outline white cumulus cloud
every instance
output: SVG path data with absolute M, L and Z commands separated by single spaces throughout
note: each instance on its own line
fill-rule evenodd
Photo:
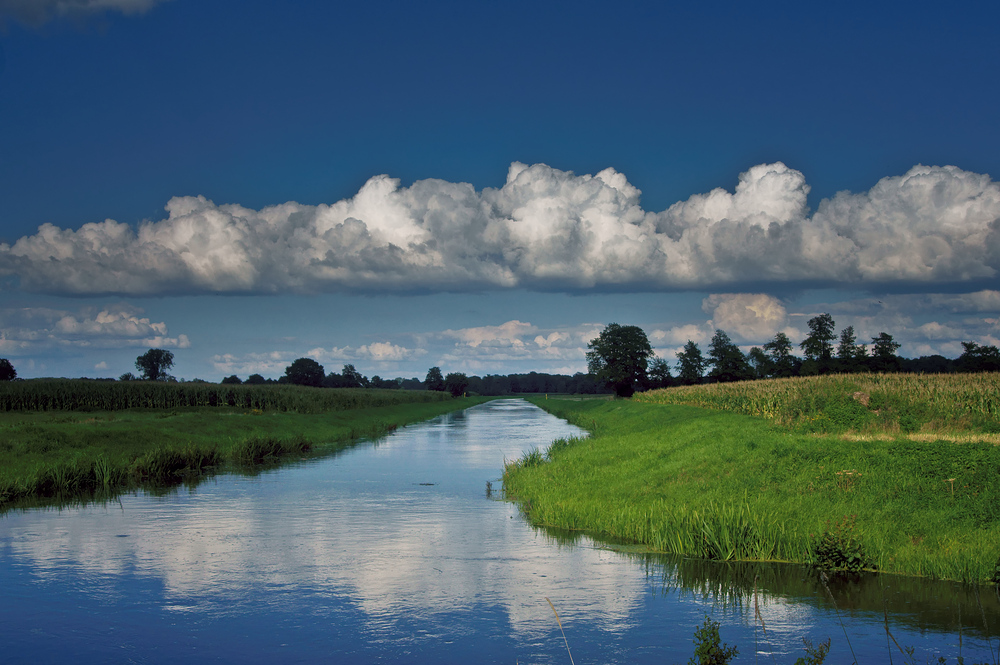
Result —
M 809 188 L 802 173 L 779 162 L 755 166 L 740 175 L 734 192 L 720 188 L 688 198 L 656 214 L 640 206 L 640 192 L 613 168 L 586 176 L 545 166 L 513 163 L 504 186 L 477 191 L 471 184 L 428 179 L 406 187 L 387 175 L 372 177 L 353 198 L 313 207 L 291 202 L 255 210 L 235 204 L 219 205 L 202 197 L 176 197 L 167 202 L 167 219 L 142 222 L 136 227 L 112 220 L 86 224 L 75 230 L 43 224 L 36 233 L 0 247 L 0 274 L 15 275 L 25 290 L 58 294 L 116 294 L 454 291 L 516 287 L 535 289 L 728 289 L 746 282 L 779 284 L 804 280 L 827 285 L 973 282 L 995 278 L 1000 268 L 1000 185 L 981 175 L 952 167 L 916 166 L 904 175 L 884 178 L 866 193 L 843 192 L 821 202 L 810 216 L 806 200 Z
M 108 348 L 136 347 L 189 348 L 192 343 L 186 334 L 170 336 L 166 323 L 153 321 L 144 315 L 142 309 L 123 303 L 98 308 L 85 306 L 76 312 L 43 307 L 0 309 L 0 347 L 25 353 L 51 347 L 85 347 Z

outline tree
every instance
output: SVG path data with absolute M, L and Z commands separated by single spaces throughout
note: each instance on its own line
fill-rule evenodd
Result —
M 901 364 L 900 360 L 896 354 L 896 350 L 900 348 L 900 344 L 895 342 L 891 334 L 880 332 L 878 336 L 872 338 L 873 347 L 870 365 L 873 370 L 882 372 L 899 371 Z
M 784 332 L 778 332 L 772 341 L 764 344 L 763 349 L 772 363 L 771 376 L 779 378 L 784 378 L 794 376 L 798 373 L 800 362 L 796 357 L 791 354 L 792 343 Z
M 343 367 L 341 374 L 344 387 L 368 387 L 369 383 L 367 378 L 357 371 L 353 364 L 348 364 Z
M 458 397 L 464 393 L 469 385 L 469 378 L 463 373 L 452 372 L 445 377 L 445 388 L 454 397 Z
M 654 357 L 648 366 L 647 372 L 648 376 L 648 385 L 651 389 L 668 387 L 672 385 L 673 381 L 669 365 L 666 360 L 662 358 Z
M 616 323 L 611 323 L 594 339 L 589 342 L 587 355 L 588 371 L 600 380 L 613 387 L 617 395 L 628 398 L 635 392 L 636 386 L 645 383 L 649 358 L 653 356 L 653 351 L 643 330 L 636 326 L 622 326 Z
M 682 352 L 678 353 L 677 358 L 679 362 L 678 367 L 678 378 L 684 385 L 689 385 L 701 382 L 704 372 L 706 362 L 697 344 L 689 339 Z
M 227 384 L 238 385 L 243 383 L 237 375 L 232 375 L 221 380 L 221 384 Z
M 119 376 L 119 381 L 134 381 L 139 379 L 135 375 L 130 372 L 127 372 Z
M 717 329 L 710 343 L 709 352 L 709 362 L 713 368 L 708 377 L 719 382 L 731 382 L 750 379 L 750 372 L 744 354 L 724 331 Z
M 265 383 L 266 381 L 262 375 L 255 373 L 256 374 L 251 374 L 245 382 L 246 385 L 260 385 Z
M 146 353 L 137 357 L 135 364 L 136 368 L 142 373 L 142 379 L 154 381 L 165 381 L 171 378 L 166 372 L 174 365 L 174 357 L 171 351 L 161 349 L 149 349 Z
M 8 359 L 2 358 L 0 361 L 0 381 L 10 381 L 16 378 L 17 374 L 15 369 Z
M 753 346 L 747 354 L 747 364 L 752 374 L 752 378 L 757 379 L 762 379 L 767 378 L 772 375 L 774 369 L 772 361 L 761 347 Z
M 834 320 L 830 314 L 825 313 L 810 319 L 807 323 L 810 333 L 800 344 L 806 359 L 824 363 L 832 359 L 833 347 L 832 342 L 835 338 L 834 327 Z
M 973 372 L 1000 371 L 1000 350 L 994 345 L 980 345 L 974 342 L 961 342 L 964 350 L 962 355 L 957 359 L 955 364 L 961 372 Z
M 284 378 L 285 382 L 298 385 L 318 387 L 322 385 L 325 374 L 323 366 L 313 359 L 307 358 L 299 358 L 286 368 Z
M 839 343 L 837 349 L 837 356 L 840 371 L 849 372 L 853 372 L 861 370 L 867 357 L 867 350 L 864 344 L 857 344 L 855 333 L 853 326 L 848 326 L 842 330 Z
M 443 375 L 439 367 L 433 367 L 428 370 L 424 383 L 427 390 L 440 391 L 445 391 L 445 384 Z

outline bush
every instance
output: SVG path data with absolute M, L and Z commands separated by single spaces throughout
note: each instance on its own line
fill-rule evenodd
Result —
M 865 569 L 873 569 L 874 565 L 868 558 L 861 544 L 854 534 L 856 515 L 845 516 L 831 528 L 828 521 L 825 531 L 813 540 L 813 564 L 822 571 L 836 571 L 859 572 Z

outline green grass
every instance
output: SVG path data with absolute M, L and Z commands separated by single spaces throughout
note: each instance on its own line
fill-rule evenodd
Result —
M 682 405 L 643 404 L 632 401 L 536 400 L 536 404 L 592 432 L 591 438 L 555 443 L 545 454 L 535 451 L 505 467 L 504 486 L 508 496 L 517 499 L 533 524 L 584 530 L 606 538 L 645 545 L 654 550 L 710 559 L 812 562 L 830 553 L 819 545 L 842 547 L 846 555 L 861 557 L 861 567 L 882 571 L 967 581 L 988 581 L 995 575 L 1000 551 L 1000 448 L 985 442 L 912 441 L 902 437 L 868 440 L 794 432 L 761 418 Z
M 33 411 L 9 412 L 0 417 L 0 509 L 43 497 L 71 498 L 181 482 L 207 472 L 269 463 L 288 455 L 332 453 L 359 439 L 380 437 L 397 427 L 482 402 L 488 398 L 440 399 L 407 403 L 400 398 L 423 395 L 406 391 L 376 391 L 394 394 L 394 404 L 314 412 L 245 410 L 227 407 L 189 407 L 163 410 L 133 409 L 118 411 Z M 320 394 L 327 389 L 313 389 Z

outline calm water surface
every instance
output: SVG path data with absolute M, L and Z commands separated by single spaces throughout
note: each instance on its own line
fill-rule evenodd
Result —
M 166 496 L 128 495 L 108 504 L 11 512 L 0 517 L 0 662 L 190 662 L 512 663 L 569 663 L 566 647 L 546 597 L 558 608 L 575 663 L 680 663 L 692 656 L 691 634 L 707 612 L 722 624 L 723 639 L 742 649 L 738 662 L 790 663 L 802 653 L 802 638 L 834 640 L 828 663 L 852 662 L 847 636 L 860 663 L 888 662 L 884 610 L 896 642 L 916 649 L 917 662 L 936 661 L 938 655 L 993 662 L 1000 640 L 988 641 L 982 618 L 992 627 L 1000 624 L 1000 604 L 993 593 L 884 576 L 834 584 L 837 608 L 809 570 L 793 566 L 718 565 L 615 551 L 586 537 L 531 529 L 511 504 L 486 497 L 486 481 L 497 481 L 504 460 L 581 431 L 521 400 L 499 400 L 402 429 L 378 443 L 248 477 L 227 475 Z M 753 622 L 754 579 L 766 634 Z

